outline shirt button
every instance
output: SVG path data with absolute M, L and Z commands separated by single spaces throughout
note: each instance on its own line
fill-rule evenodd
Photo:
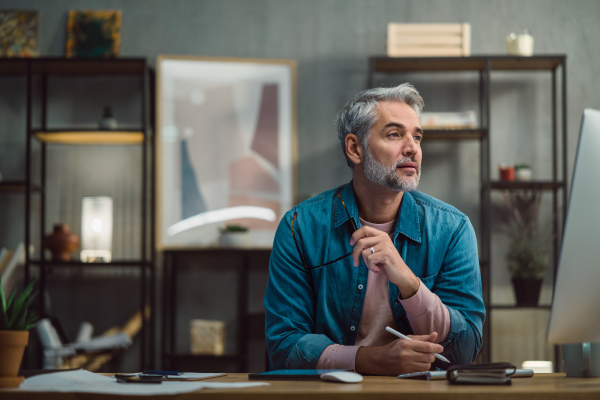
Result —
M 363 285 L 361 284 L 359 284 L 358 287 L 359 290 L 362 290 L 363 289 Z
M 350 329 L 350 330 L 354 332 L 356 330 L 355 326 L 351 326 Z
M 398 303 L 398 300 L 394 301 L 394 303 L 397 307 Z

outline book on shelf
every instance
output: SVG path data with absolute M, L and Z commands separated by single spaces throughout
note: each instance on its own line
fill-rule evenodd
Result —
M 10 255 L 6 263 L 2 265 L 3 269 L 0 276 L 2 287 L 6 297 L 9 298 L 21 278 L 23 274 L 23 268 L 25 260 L 25 251 L 24 244 L 20 243 Z
M 477 121 L 475 111 L 467 111 L 465 112 L 422 112 L 421 117 L 421 124 L 423 129 L 473 129 L 477 128 Z
M 4 248 L 0 249 L 0 278 L 1 278 L 10 258 L 12 257 L 13 250 L 11 249 Z

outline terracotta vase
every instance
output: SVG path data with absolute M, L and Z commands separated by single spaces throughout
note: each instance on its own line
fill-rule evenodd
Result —
M 70 261 L 70 253 L 77 249 L 79 247 L 80 241 L 78 237 L 69 231 L 69 228 L 67 224 L 55 224 L 54 227 L 53 232 L 45 237 L 43 243 L 44 247 L 51 251 L 53 261 Z
M 25 348 L 28 345 L 29 331 L 0 331 L 0 359 L 0 388 L 19 387 L 25 378 L 18 375 Z

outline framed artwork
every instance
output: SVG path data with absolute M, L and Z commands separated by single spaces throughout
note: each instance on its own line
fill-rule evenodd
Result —
M 68 12 L 67 27 L 66 57 L 110 58 L 117 57 L 119 53 L 122 15 L 120 10 L 81 11 L 72 10 Z
M 27 10 L 0 10 L 0 57 L 35 57 L 39 55 L 38 28 L 38 12 Z
M 159 56 L 157 63 L 157 247 L 161 249 L 216 246 L 219 242 L 220 230 L 224 225 L 240 225 L 248 229 L 251 246 L 256 247 L 271 247 L 275 231 L 283 214 L 292 207 L 295 194 L 296 138 L 295 89 L 296 69 L 294 60 L 273 60 Z

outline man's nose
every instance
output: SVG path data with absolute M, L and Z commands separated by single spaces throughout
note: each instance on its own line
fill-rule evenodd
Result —
M 412 135 L 408 137 L 407 137 L 404 143 L 402 151 L 403 151 L 403 155 L 408 156 L 415 154 L 418 150 L 418 145 L 415 140 L 413 136 Z

